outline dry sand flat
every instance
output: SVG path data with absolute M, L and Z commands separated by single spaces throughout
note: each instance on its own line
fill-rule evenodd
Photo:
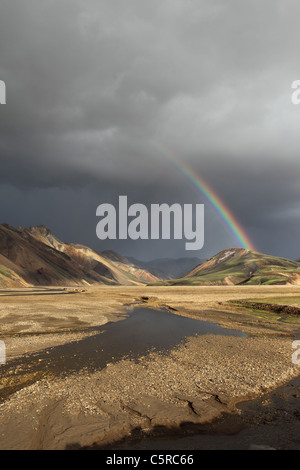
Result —
M 56 291 L 50 293 L 31 291 L 3 292 L 0 301 L 1 338 L 7 343 L 8 359 L 23 354 L 26 346 L 28 353 L 47 347 L 80 338 L 91 333 L 89 329 L 109 321 L 119 320 L 130 305 L 139 303 L 156 308 L 167 305 L 176 310 L 176 314 L 182 313 L 215 321 L 232 328 L 238 328 L 253 335 L 244 337 L 205 335 L 188 339 L 186 343 L 168 354 L 153 352 L 136 361 L 125 359 L 92 373 L 85 370 L 64 377 L 47 377 L 18 391 L 0 405 L 0 449 L 60 449 L 95 445 L 102 446 L 134 433 L 137 429 L 150 434 L 159 428 L 173 430 L 183 423 L 202 424 L 220 416 L 225 412 L 236 412 L 235 404 L 242 400 L 261 395 L 288 381 L 299 374 L 299 366 L 293 365 L 291 359 L 291 346 L 296 325 L 251 317 L 251 312 L 235 311 L 223 305 L 227 300 L 263 297 L 300 295 L 300 287 L 212 287 L 151 288 L 147 287 L 106 287 L 77 292 L 71 289 L 64 291 L 66 295 Z M 17 375 L 18 371 L 12 371 L 12 382 Z M 221 313 L 216 312 L 217 307 L 222 309 Z

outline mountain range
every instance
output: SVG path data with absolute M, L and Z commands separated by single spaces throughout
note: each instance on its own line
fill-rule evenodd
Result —
M 300 262 L 272 256 L 241 248 L 233 248 L 222 251 L 206 261 L 196 258 L 165 259 L 150 261 L 139 261 L 133 258 L 127 258 L 112 251 L 98 252 L 84 245 L 73 243 L 66 243 L 58 239 L 49 229 L 42 225 L 28 228 L 15 228 L 7 224 L 0 224 L 0 287 L 59 286 L 87 286 L 95 284 L 116 285 L 193 285 L 227 285 L 258 284 L 300 284 Z

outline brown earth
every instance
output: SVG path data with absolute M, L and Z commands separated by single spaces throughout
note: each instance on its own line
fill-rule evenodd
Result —
M 104 287 L 77 289 L 10 289 L 0 292 L 0 312 L 1 338 L 7 344 L 8 364 L 15 358 L 40 352 L 47 347 L 74 341 L 92 333 L 90 329 L 110 321 L 122 320 L 129 306 L 142 304 L 157 309 L 168 306 L 177 315 L 185 315 L 216 322 L 225 327 L 242 330 L 246 333 L 245 337 L 206 335 L 188 338 L 186 343 L 167 353 L 151 352 L 135 361 L 125 358 L 100 370 L 89 371 L 85 370 L 63 377 L 27 377 L 29 385 L 24 377 L 24 387 L 14 393 L 0 405 L 0 449 L 49 449 L 118 447 L 120 439 L 132 439 L 138 435 L 146 447 L 145 437 L 168 435 L 186 436 L 204 431 L 211 421 L 217 424 L 229 419 L 224 436 L 242 429 L 234 423 L 242 415 L 238 404 L 249 399 L 260 399 L 299 375 L 299 367 L 291 362 L 292 344 L 299 327 L 297 322 L 275 321 L 273 317 L 254 316 L 251 311 L 226 304 L 226 300 L 273 297 L 277 295 L 289 297 L 300 294 L 300 288 L 295 286 L 191 287 Z M 297 398 L 288 398 L 294 410 L 299 409 L 299 393 Z M 18 369 L 11 369 L 10 384 L 18 380 Z M 260 444 L 254 437 L 252 441 L 243 441 L 246 447 Z M 221 428 L 216 427 L 214 432 L 216 448 Z M 296 448 L 298 443 L 289 441 L 289 446 Z M 207 446 L 213 447 L 213 441 L 207 442 Z M 269 408 L 270 414 L 278 408 Z M 197 446 L 189 441 L 186 445 Z M 161 440 L 155 446 L 162 446 Z

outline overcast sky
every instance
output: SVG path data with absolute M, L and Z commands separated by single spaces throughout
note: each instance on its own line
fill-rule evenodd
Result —
M 295 0 L 6 0 L 0 0 L 0 79 L 6 82 L 8 103 L 0 106 L 0 221 L 14 226 L 44 224 L 63 240 L 87 244 L 98 250 L 110 249 L 142 259 L 163 257 L 195 256 L 206 258 L 223 249 L 239 245 L 222 220 L 212 210 L 204 197 L 158 148 L 164 145 L 209 184 L 232 212 L 259 251 L 295 259 L 300 257 L 299 231 L 300 227 L 300 106 L 291 104 L 292 82 L 300 78 L 299 54 L 300 34 L 300 3 Z M 185 252 L 184 241 L 99 241 L 96 236 L 96 207 L 102 203 L 117 203 L 118 195 L 127 195 L 130 203 L 205 203 L 205 245 L 200 252 Z

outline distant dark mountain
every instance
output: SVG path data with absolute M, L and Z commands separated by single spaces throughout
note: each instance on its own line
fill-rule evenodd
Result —
M 283 258 L 272 256 L 241 248 L 233 248 L 224 250 L 219 253 L 195 268 L 180 278 L 156 283 L 155 285 L 257 285 L 261 284 L 268 285 L 300 285 L 300 263 Z
M 154 275 L 161 279 L 167 280 L 174 279 L 181 277 L 205 261 L 198 258 L 192 258 L 186 257 L 175 259 L 167 258 L 157 259 L 149 261 L 141 261 L 136 259 L 132 257 L 127 258 L 137 266 L 142 267 Z
M 50 230 L 43 226 L 25 228 L 19 227 L 18 229 L 3 223 L 0 227 L 0 287 L 10 287 L 40 285 L 70 286 L 79 285 L 105 284 L 114 285 L 140 285 L 159 280 L 158 278 L 144 269 L 134 266 L 125 259 L 115 254 L 113 259 L 96 252 L 88 247 L 77 244 L 66 244 L 53 235 Z

